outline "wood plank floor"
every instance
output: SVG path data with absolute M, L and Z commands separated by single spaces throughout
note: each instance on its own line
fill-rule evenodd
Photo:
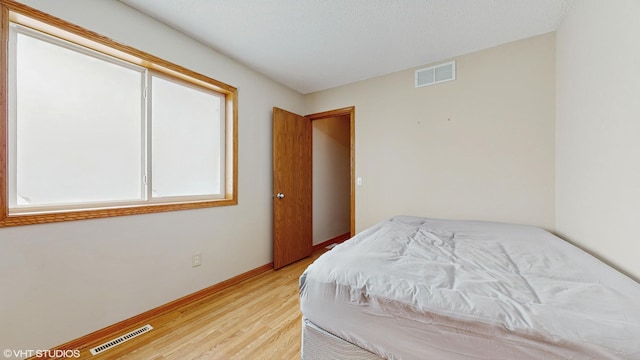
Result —
M 301 327 L 301 314 L 299 308 L 298 280 L 304 269 L 325 250 L 315 252 L 311 257 L 302 260 L 276 271 L 271 270 L 194 303 L 147 321 L 155 329 L 95 356 L 87 350 L 81 352 L 81 359 L 181 359 L 300 359 Z M 147 323 L 139 323 L 123 333 L 139 328 Z M 90 344 L 89 349 L 107 341 L 103 340 L 95 344 Z

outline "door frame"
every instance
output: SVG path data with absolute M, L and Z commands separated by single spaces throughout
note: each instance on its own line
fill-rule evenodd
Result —
M 305 117 L 311 121 L 341 116 L 349 115 L 350 122 L 349 126 L 350 136 L 350 236 L 354 236 L 356 231 L 355 222 L 355 193 L 356 187 L 355 168 L 355 106 L 348 107 L 306 115 Z

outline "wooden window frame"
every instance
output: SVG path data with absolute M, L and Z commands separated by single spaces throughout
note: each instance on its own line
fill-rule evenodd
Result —
M 238 92 L 236 88 L 198 73 L 123 44 L 73 24 L 12 0 L 0 0 L 0 136 L 0 227 L 14 226 L 111 217 L 223 206 L 237 205 L 238 135 L 237 127 L 238 117 L 237 105 Z M 8 196 L 8 74 L 9 25 L 10 21 L 19 24 L 148 69 L 223 94 L 225 98 L 226 113 L 225 122 L 225 193 L 222 199 L 171 202 L 108 207 L 66 211 L 53 211 L 41 213 L 10 214 Z

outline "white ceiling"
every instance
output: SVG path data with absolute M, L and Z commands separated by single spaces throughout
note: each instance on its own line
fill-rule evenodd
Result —
M 124 3 L 141 11 L 204 43 L 234 59 L 303 94 L 309 93 L 409 68 L 439 61 L 475 51 L 556 30 L 574 0 L 180 0 L 119 0 Z

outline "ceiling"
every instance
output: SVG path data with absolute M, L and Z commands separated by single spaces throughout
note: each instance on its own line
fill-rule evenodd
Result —
M 180 0 L 118 0 L 147 14 L 292 89 L 305 94 L 401 70 L 435 62 L 513 41 L 553 31 L 557 29 L 574 0 Z

